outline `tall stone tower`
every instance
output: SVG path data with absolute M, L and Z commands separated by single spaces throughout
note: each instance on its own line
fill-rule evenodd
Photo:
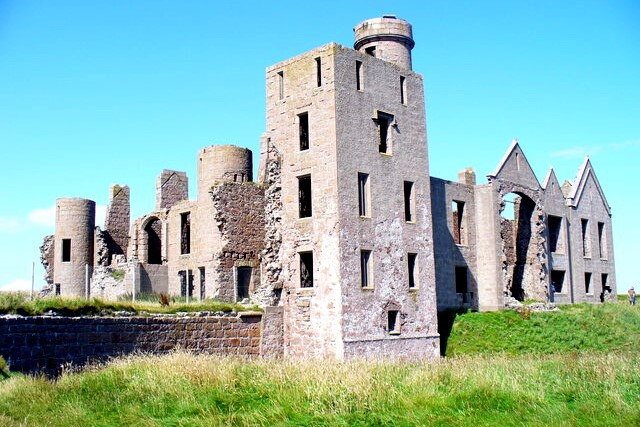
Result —
M 262 150 L 279 158 L 281 193 L 280 247 L 277 261 L 281 267 L 285 354 L 343 358 L 380 355 L 413 358 L 435 357 L 440 353 L 437 328 L 424 93 L 422 77 L 411 70 L 411 49 L 414 45 L 410 23 L 390 16 L 364 21 L 356 27 L 355 50 L 331 43 L 267 68 L 267 129 Z

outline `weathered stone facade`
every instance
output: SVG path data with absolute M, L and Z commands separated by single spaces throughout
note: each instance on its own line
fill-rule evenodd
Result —
M 252 183 L 252 151 L 231 145 L 206 147 L 198 153 L 197 198 L 189 201 L 187 174 L 165 169 L 157 179 L 155 211 L 133 221 L 128 232 L 128 187 L 113 186 L 106 229 L 94 232 L 89 201 L 68 203 L 70 209 L 56 221 L 55 249 L 43 248 L 43 260 L 49 262 L 55 252 L 53 275 L 63 294 L 84 295 L 83 267 L 93 268 L 90 294 L 110 298 L 142 292 L 168 293 L 192 299 L 215 298 L 256 303 L 266 308 L 264 335 L 270 354 L 312 357 L 405 357 L 413 360 L 438 356 L 437 311 L 463 308 L 485 310 L 502 309 L 512 298 L 562 302 L 596 301 L 616 292 L 610 210 L 588 160 L 574 182 L 560 187 L 552 170 L 541 186 L 517 143 L 513 143 L 486 184 L 477 184 L 472 168 L 460 173 L 458 183 L 429 176 L 423 77 L 411 70 L 412 29 L 409 22 L 390 16 L 365 21 L 355 27 L 355 50 L 331 43 L 266 68 L 266 129 L 261 141 L 257 183 Z M 70 228 L 83 239 L 84 256 L 61 265 L 62 240 Z

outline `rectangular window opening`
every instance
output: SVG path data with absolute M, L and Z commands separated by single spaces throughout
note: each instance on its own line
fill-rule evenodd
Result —
M 298 115 L 299 127 L 299 137 L 300 151 L 309 150 L 309 124 L 308 113 L 303 113 Z
M 608 274 L 602 273 L 601 276 L 602 291 L 604 296 L 605 291 L 606 292 L 612 293 L 610 292 L 612 291 L 608 284 Z
M 317 80 L 316 78 L 317 87 L 320 87 L 322 84 L 321 64 L 321 59 L 322 58 L 319 57 L 315 58 L 316 68 L 316 74 Z
M 361 250 L 360 256 L 361 270 L 361 287 L 366 288 L 372 287 L 373 285 L 371 273 L 371 261 L 370 263 L 371 255 L 371 250 Z
M 452 217 L 453 233 L 454 243 L 458 245 L 463 245 L 467 244 L 466 239 L 466 223 L 465 219 L 464 210 L 465 203 L 461 201 L 452 200 Z
M 369 175 L 364 173 L 358 173 L 358 185 L 359 207 L 359 216 L 366 217 L 370 216 L 369 199 Z
M 300 287 L 307 288 L 313 287 L 313 252 L 299 252 L 300 266 Z
M 598 229 L 598 239 L 599 251 L 599 255 L 601 259 L 605 259 L 607 258 L 607 254 L 605 229 L 605 225 L 602 221 L 597 223 Z
M 591 285 L 591 281 L 592 273 L 588 272 L 585 272 L 585 279 L 584 277 L 585 283 L 585 293 L 588 294 L 592 293 Z
M 199 267 L 198 270 L 199 270 L 200 282 L 200 299 L 201 301 L 205 300 L 205 286 L 206 280 L 205 271 L 205 267 Z
M 380 112 L 378 112 L 377 115 L 378 134 L 379 138 L 378 145 L 379 152 L 385 154 L 390 154 L 390 137 L 389 132 L 394 119 L 395 118 L 391 115 Z
M 553 293 L 559 293 L 563 292 L 564 281 L 565 277 L 565 271 L 561 270 L 552 270 L 551 275 L 551 283 L 552 289 L 551 289 Z
M 583 256 L 588 258 L 591 257 L 591 245 L 589 235 L 588 219 L 581 219 L 582 242 L 583 250 Z
M 390 335 L 391 334 L 400 334 L 400 325 L 398 321 L 399 314 L 399 310 L 390 310 L 386 313 L 388 314 L 387 319 L 387 329 Z
M 180 230 L 181 246 L 181 254 L 190 254 L 190 236 L 191 232 L 190 227 L 190 212 L 186 212 L 181 214 L 181 226 Z
M 252 267 L 237 267 L 236 286 L 237 294 L 237 301 L 240 301 L 246 298 L 249 298 L 249 292 L 252 274 Z
M 417 268 L 417 253 L 408 253 L 408 283 L 410 289 L 415 289 L 417 286 L 418 269 Z
M 280 100 L 284 99 L 284 75 L 283 71 L 281 71 L 277 73 L 278 88 L 278 92 L 279 98 Z
M 62 239 L 62 262 L 70 262 L 71 260 L 71 239 Z
M 465 304 L 470 302 L 470 293 L 468 287 L 468 268 L 465 266 L 455 266 L 455 277 L 456 293 L 462 295 L 462 302 Z
M 561 247 L 559 245 L 562 222 L 562 218 L 557 216 L 549 215 L 547 220 L 549 239 L 549 251 L 553 253 L 560 252 Z
M 414 188 L 414 183 L 409 181 L 404 181 L 404 199 L 405 217 L 405 221 L 410 222 L 415 222 L 415 211 Z
M 60 296 L 61 294 L 61 287 L 60 283 L 55 283 L 54 288 L 55 286 L 55 294 L 56 296 Z
M 363 71 L 362 62 L 360 61 L 356 61 L 356 89 L 360 91 L 361 90 L 363 90 Z
M 400 99 L 401 103 L 406 105 L 406 79 L 404 76 L 400 76 Z
M 312 200 L 311 179 L 311 175 L 306 175 L 298 177 L 299 203 L 299 217 L 301 218 L 312 217 Z

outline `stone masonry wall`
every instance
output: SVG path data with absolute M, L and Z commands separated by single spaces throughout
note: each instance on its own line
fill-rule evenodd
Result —
M 71 364 L 80 366 L 92 361 L 106 360 L 110 357 L 138 352 L 161 354 L 180 348 L 211 354 L 236 355 L 254 357 L 260 354 L 261 313 L 248 312 L 232 317 L 133 317 L 98 318 L 35 317 L 11 318 L 0 318 L 0 355 L 8 361 L 11 370 L 25 373 L 43 372 L 49 375 L 57 375 L 63 365 Z
M 105 233 L 110 255 L 124 255 L 127 249 L 129 240 L 130 218 L 130 191 L 128 186 L 112 185 L 110 189 L 110 201 L 106 212 L 105 223 Z
M 188 199 L 188 179 L 185 172 L 174 171 L 165 169 L 157 178 L 156 185 L 156 211 L 170 208 L 176 203 Z

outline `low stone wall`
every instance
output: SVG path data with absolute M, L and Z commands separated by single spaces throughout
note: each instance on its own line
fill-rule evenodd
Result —
M 81 318 L 45 317 L 0 318 L 0 354 L 10 363 L 10 370 L 27 373 L 42 372 L 48 375 L 57 375 L 63 365 L 70 364 L 81 366 L 89 362 L 105 360 L 110 357 L 138 352 L 160 354 L 179 348 L 211 354 L 237 355 L 254 358 L 260 354 L 262 313 L 239 313 L 233 317 L 112 317 L 93 317 Z

